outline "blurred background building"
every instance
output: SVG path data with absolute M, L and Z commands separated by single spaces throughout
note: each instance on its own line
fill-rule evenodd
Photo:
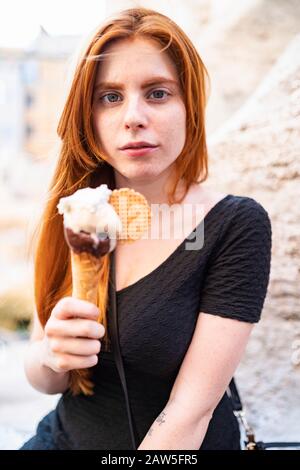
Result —
M 65 99 L 74 58 L 88 35 L 106 15 L 127 7 L 143 6 L 155 9 L 173 18 L 193 40 L 209 72 L 212 84 L 207 110 L 207 127 L 210 161 L 210 176 L 205 184 L 228 193 L 253 197 L 265 207 L 272 219 L 273 239 L 271 278 L 261 322 L 255 328 L 243 360 L 236 374 L 253 425 L 257 430 L 259 439 L 300 440 L 300 216 L 298 201 L 300 195 L 300 157 L 299 153 L 300 121 L 300 2 L 296 0 L 246 0 L 242 2 L 231 0 L 142 1 L 112 0 L 86 0 L 84 7 L 90 16 L 85 17 L 79 6 L 74 4 L 71 18 L 66 1 L 60 1 L 62 27 L 59 33 L 48 27 L 47 17 L 40 15 L 42 25 L 26 46 L 10 47 L 0 43 L 0 239 L 0 448 L 15 448 L 32 432 L 38 421 L 55 403 L 58 397 L 47 397 L 33 391 L 26 382 L 22 369 L 22 360 L 33 306 L 32 285 L 32 260 L 28 253 L 32 231 L 38 218 L 58 153 L 57 124 Z M 24 14 L 28 20 L 35 15 L 35 0 L 28 1 Z M 71 32 L 67 27 L 76 17 L 81 27 Z

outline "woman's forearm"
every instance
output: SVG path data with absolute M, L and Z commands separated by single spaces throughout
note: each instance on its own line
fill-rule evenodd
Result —
M 68 389 L 69 385 L 70 373 L 68 372 L 57 373 L 44 364 L 44 347 L 43 340 L 38 340 L 30 342 L 30 343 L 26 352 L 24 367 L 26 376 L 32 387 L 41 392 L 47 394 L 54 394 L 63 393 Z
M 169 402 L 154 422 L 138 448 L 138 450 L 198 450 L 200 447 L 207 431 L 211 416 L 204 416 L 199 421 L 191 420 L 184 416 L 182 412 L 174 402 Z

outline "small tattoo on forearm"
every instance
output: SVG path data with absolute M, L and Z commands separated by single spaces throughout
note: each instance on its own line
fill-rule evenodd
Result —
M 156 420 L 159 424 L 160 425 L 166 422 L 165 421 L 164 419 L 166 415 L 167 414 L 163 411 L 164 412 L 161 412 L 159 416 L 158 416 Z
M 151 436 L 153 432 L 153 430 L 151 427 L 148 432 L 148 435 Z

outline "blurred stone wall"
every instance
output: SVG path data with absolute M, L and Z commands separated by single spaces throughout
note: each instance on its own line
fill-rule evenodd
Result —
M 210 161 L 210 172 L 209 185 L 213 187 L 217 186 L 226 192 L 252 197 L 261 203 L 268 212 L 272 223 L 273 236 L 272 259 L 270 282 L 261 322 L 255 329 L 242 365 L 239 370 L 239 376 L 246 401 L 258 424 L 260 432 L 280 436 L 300 437 L 300 234 L 300 157 L 299 152 L 300 130 L 300 34 L 291 43 L 281 58 L 254 94 L 239 112 L 228 121 L 220 131 L 211 137 L 209 145 Z

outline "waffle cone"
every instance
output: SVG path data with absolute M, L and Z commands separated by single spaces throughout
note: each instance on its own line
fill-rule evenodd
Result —
M 72 296 L 79 299 L 88 301 L 97 305 L 100 274 L 103 261 L 102 257 L 97 258 L 90 254 L 85 252 L 79 253 L 80 254 L 75 253 L 71 250 L 72 282 Z M 90 379 L 90 373 L 89 369 L 78 369 L 71 371 L 71 385 L 74 393 L 77 394 L 82 392 L 86 395 L 93 395 L 93 383 Z
M 72 296 L 79 299 L 86 300 L 95 304 L 97 304 L 97 295 L 99 284 L 99 278 L 102 265 L 103 262 L 102 257 L 97 258 L 90 254 L 85 252 L 79 253 L 80 254 L 74 253 L 71 249 L 72 280 Z
M 109 202 L 114 208 L 121 220 L 122 224 L 122 232 L 117 237 L 118 243 L 128 243 L 133 242 L 141 238 L 149 228 L 151 220 L 151 211 L 146 199 L 143 195 L 129 188 L 122 188 L 117 190 L 113 190 L 109 200 Z

